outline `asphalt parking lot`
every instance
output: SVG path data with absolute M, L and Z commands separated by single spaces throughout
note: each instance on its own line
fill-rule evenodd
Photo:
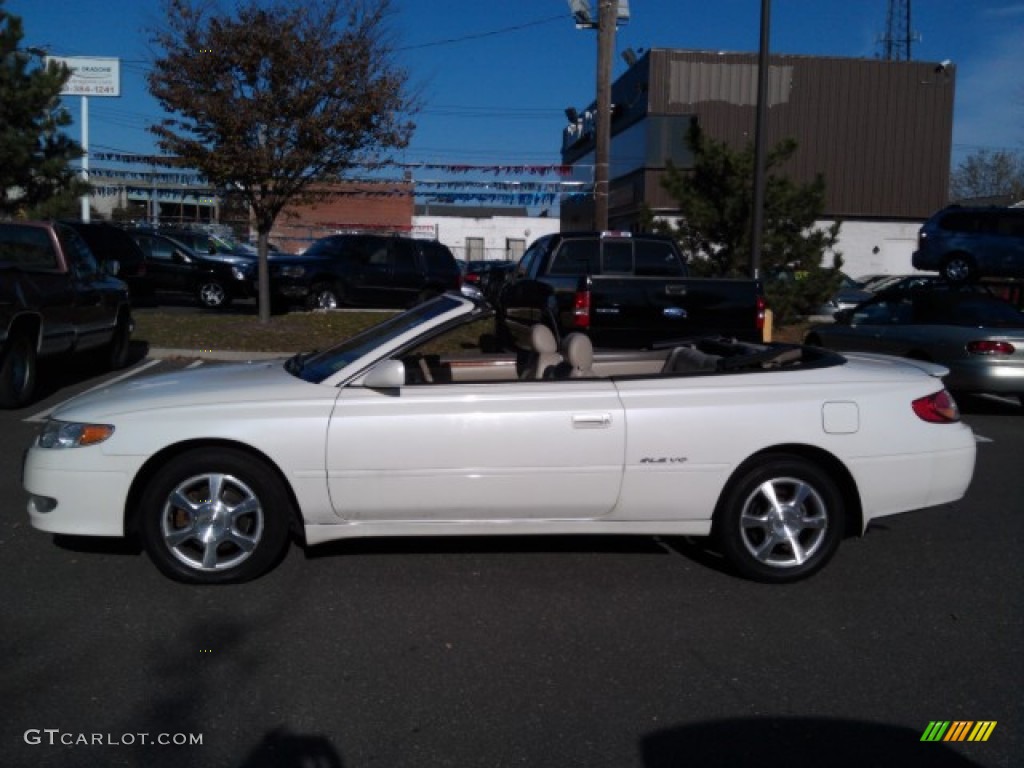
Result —
M 744 582 L 723 569 L 714 553 L 685 539 L 581 537 L 359 541 L 292 550 L 278 569 L 254 583 L 222 588 L 192 588 L 167 581 L 130 543 L 49 536 L 29 528 L 19 474 L 22 451 L 51 407 L 107 377 L 82 369 L 53 373 L 42 400 L 21 411 L 0 412 L 0 576 L 4 662 L 0 670 L 0 700 L 4 701 L 0 746 L 4 766 L 610 766 L 976 766 L 1010 768 L 1024 764 L 1024 568 L 1020 554 L 1024 538 L 1024 408 L 997 398 L 967 398 L 960 403 L 979 440 L 979 464 L 969 495 L 960 503 L 883 520 L 862 538 L 845 541 L 831 566 L 812 580 L 781 588 Z M 986 742 L 929 742 L 921 738 L 934 721 L 996 722 Z M 142 360 L 129 373 L 141 376 L 202 361 Z

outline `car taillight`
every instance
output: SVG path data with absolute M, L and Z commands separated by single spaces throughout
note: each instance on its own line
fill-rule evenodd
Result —
M 759 295 L 756 302 L 756 330 L 763 331 L 765 323 L 767 307 L 765 299 Z
M 480 275 L 476 273 L 468 273 L 463 276 L 463 282 L 473 284 L 479 284 L 480 280 Z
M 581 328 L 585 329 L 590 327 L 590 317 L 591 295 L 589 290 L 575 292 L 573 307 L 573 318 L 572 325 L 577 328 Z
M 1011 355 L 1015 352 L 1015 348 L 1011 343 L 1003 341 L 980 340 L 969 342 L 966 346 L 966 350 L 969 354 L 990 356 L 999 355 Z
M 917 416 L 926 422 L 935 423 L 954 423 L 960 421 L 960 412 L 955 401 L 948 391 L 942 390 L 931 395 L 912 401 L 912 407 Z

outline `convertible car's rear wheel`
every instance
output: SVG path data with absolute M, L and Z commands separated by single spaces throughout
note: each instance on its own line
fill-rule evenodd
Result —
M 821 569 L 833 557 L 842 536 L 844 512 L 842 497 L 836 485 L 821 468 L 802 458 L 785 454 L 773 454 L 760 457 L 743 469 L 723 499 L 716 516 L 715 524 L 724 554 L 740 575 L 762 582 L 783 583 L 802 579 Z
M 280 558 L 288 541 L 288 522 L 291 510 L 289 498 L 272 469 L 262 462 L 237 450 L 219 448 L 195 450 L 172 459 L 154 475 L 141 497 L 139 527 L 144 545 L 150 557 L 161 571 L 179 581 L 201 584 L 231 583 L 249 580 L 269 570 Z

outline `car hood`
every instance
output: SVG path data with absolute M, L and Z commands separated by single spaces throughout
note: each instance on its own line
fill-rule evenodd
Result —
M 248 402 L 289 401 L 324 392 L 325 387 L 298 379 L 284 370 L 283 360 L 217 364 L 165 374 L 144 376 L 97 389 L 75 398 L 56 410 L 52 418 L 73 421 L 100 421 L 141 411 L 242 404 Z

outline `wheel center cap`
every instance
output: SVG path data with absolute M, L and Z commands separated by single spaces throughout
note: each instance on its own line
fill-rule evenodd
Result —
M 223 513 L 223 509 L 220 504 L 205 504 L 200 509 L 197 518 L 197 526 L 203 529 L 204 536 L 210 536 L 218 538 L 222 535 L 226 529 L 226 517 Z
M 796 509 L 790 506 L 785 506 L 773 514 L 772 523 L 772 529 L 775 534 L 780 535 L 787 535 L 792 530 L 792 526 L 798 525 L 799 519 L 799 514 Z

